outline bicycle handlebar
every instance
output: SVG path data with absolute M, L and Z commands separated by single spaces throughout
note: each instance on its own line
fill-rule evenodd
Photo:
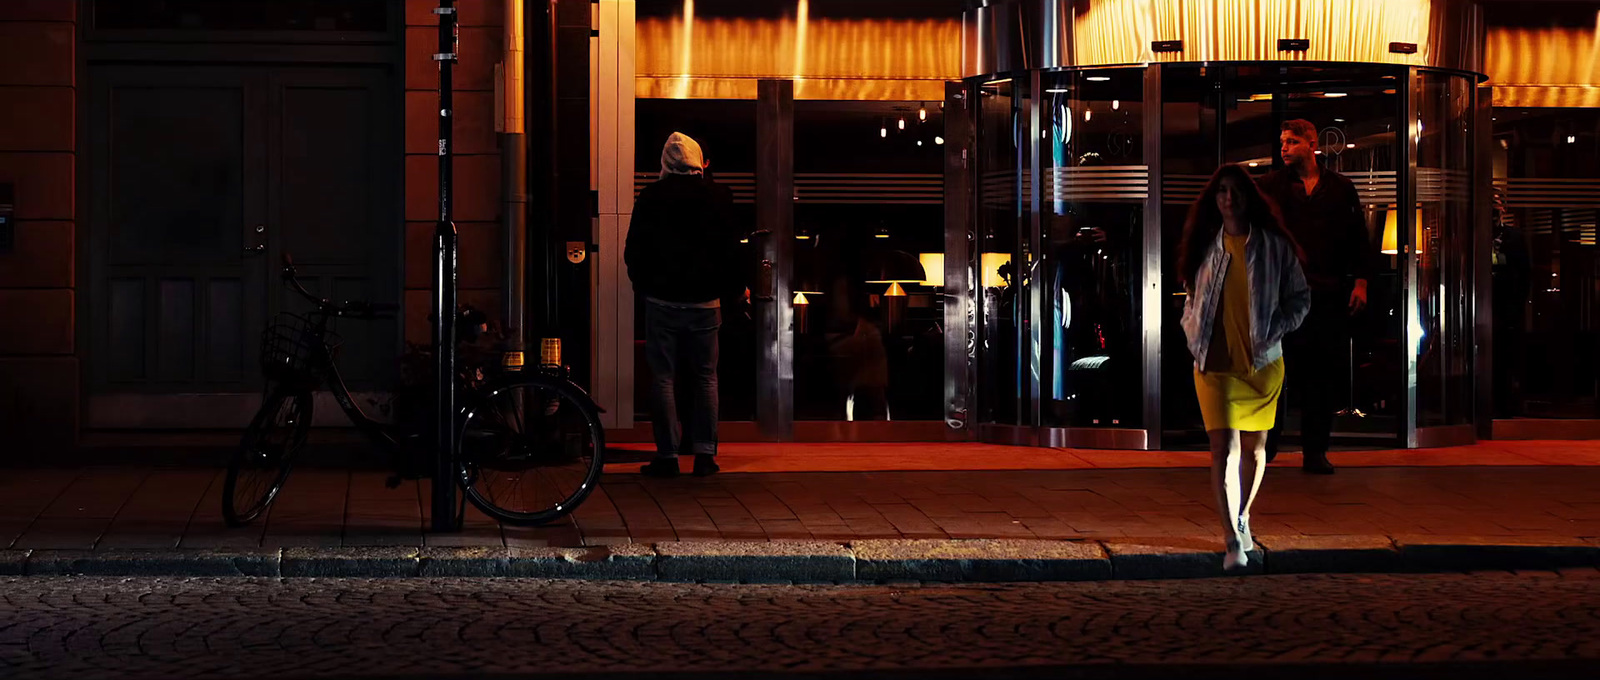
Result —
M 282 276 L 288 288 L 316 306 L 318 311 L 328 315 L 363 319 L 390 318 L 399 310 L 399 305 L 391 303 L 381 303 L 357 301 L 346 301 L 342 304 L 335 303 L 325 298 L 320 298 L 313 294 L 298 280 L 297 271 L 291 256 L 286 253 L 283 257 L 283 267 Z

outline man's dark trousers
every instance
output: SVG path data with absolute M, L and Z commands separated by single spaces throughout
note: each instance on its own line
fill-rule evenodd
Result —
M 652 374 L 653 408 L 653 426 L 658 456 L 667 457 L 685 453 L 700 455 L 716 455 L 718 439 L 718 333 L 721 323 L 720 309 L 713 307 L 690 307 L 646 301 L 646 358 Z M 682 411 L 677 380 L 680 367 L 688 369 L 690 394 L 686 438 L 678 419 Z M 690 449 L 682 449 L 686 439 Z
M 1316 460 L 1326 455 L 1330 442 L 1334 415 L 1347 388 L 1349 364 L 1349 294 L 1339 290 L 1313 291 L 1311 310 L 1301 327 L 1286 338 L 1284 343 L 1285 385 L 1279 400 L 1276 424 L 1269 434 L 1267 446 L 1269 456 L 1277 454 L 1288 418 L 1290 397 L 1297 394 L 1301 402 L 1301 440 L 1306 460 Z

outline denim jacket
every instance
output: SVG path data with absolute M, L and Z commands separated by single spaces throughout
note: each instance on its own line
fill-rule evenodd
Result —
M 1282 356 L 1282 338 L 1301 326 L 1310 309 L 1311 294 L 1299 261 L 1290 242 L 1277 233 L 1255 228 L 1246 244 L 1246 264 L 1250 294 L 1251 359 L 1254 369 L 1260 370 Z M 1188 346 L 1197 367 L 1203 370 L 1208 355 L 1231 256 L 1223 246 L 1223 234 L 1220 230 L 1197 272 L 1184 304 L 1182 323 Z

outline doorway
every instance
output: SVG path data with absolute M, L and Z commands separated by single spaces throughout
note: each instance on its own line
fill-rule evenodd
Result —
M 750 298 L 722 300 L 720 377 L 721 441 L 942 441 L 948 438 L 943 406 L 945 382 L 944 209 L 945 101 L 796 101 L 790 81 L 764 81 L 759 100 L 638 99 L 635 135 L 635 192 L 656 179 L 661 142 L 673 131 L 698 139 L 710 164 L 708 174 L 732 191 L 736 215 L 749 234 L 742 246 Z M 633 408 L 636 423 L 613 440 L 647 442 L 652 404 L 643 354 L 642 300 L 635 300 Z
M 243 428 L 258 404 L 261 384 L 257 362 L 261 329 L 276 313 L 305 311 L 282 288 L 278 273 L 282 255 L 292 254 L 309 289 L 331 298 L 398 302 L 400 282 L 399 146 L 396 80 L 390 66 L 250 66 L 89 64 L 86 116 L 88 247 L 88 426 L 98 428 Z M 393 372 L 399 348 L 398 320 L 342 324 L 340 362 L 355 390 L 380 390 Z

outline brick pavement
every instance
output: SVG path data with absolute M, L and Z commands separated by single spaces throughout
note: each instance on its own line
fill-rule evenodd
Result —
M 0 676 L 11 678 L 350 677 L 615 676 L 646 673 L 655 678 L 757 677 L 860 677 L 949 678 L 1025 677 L 1206 678 L 1264 677 L 1343 678 L 1586 677 L 1600 660 L 1600 572 L 1591 568 L 1557 572 L 1387 576 L 1323 576 L 1027 585 L 757 586 L 460 579 L 0 579 Z
M 566 522 L 542 528 L 502 527 L 471 509 L 462 533 L 427 534 L 427 481 L 384 489 L 384 472 L 298 468 L 266 519 L 243 529 L 227 529 L 219 516 L 222 473 L 211 469 L 133 467 L 9 470 L 0 479 L 0 548 L 89 550 L 400 546 L 569 546 L 692 540 L 848 540 L 918 538 L 1108 539 L 1221 536 L 1211 508 L 1204 453 L 1095 452 L 965 445 L 728 445 L 721 476 L 657 481 L 639 477 L 633 465 L 611 465 L 598 491 Z M 1338 455 L 1343 470 L 1332 478 L 1301 475 L 1291 454 L 1270 470 L 1253 518 L 1258 536 L 1433 535 L 1575 539 L 1600 537 L 1600 443 L 1516 442 L 1422 452 L 1363 452 Z

